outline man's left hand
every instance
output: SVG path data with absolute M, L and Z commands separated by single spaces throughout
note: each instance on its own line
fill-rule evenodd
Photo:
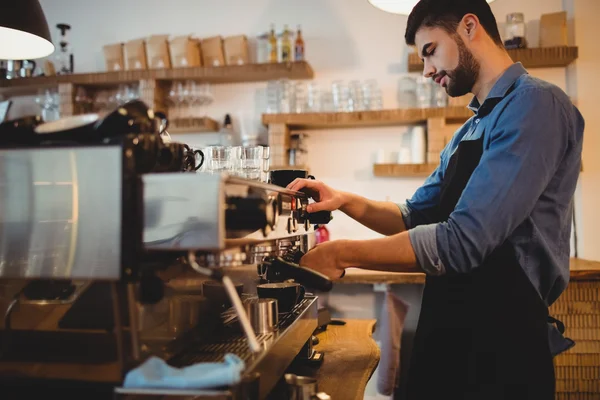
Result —
M 299 265 L 312 269 L 321 273 L 333 280 L 336 280 L 342 277 L 344 273 L 345 267 L 342 262 L 343 248 L 345 241 L 340 240 L 336 241 L 326 242 L 318 245 L 312 249 L 305 255 L 301 259 Z

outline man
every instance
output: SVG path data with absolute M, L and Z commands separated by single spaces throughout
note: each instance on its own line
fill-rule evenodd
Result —
M 287 187 L 294 190 L 305 189 L 317 201 L 309 206 L 309 212 L 338 209 L 364 225 L 387 236 L 379 239 L 359 241 L 340 240 L 321 244 L 306 254 L 299 263 L 336 279 L 349 267 L 398 272 L 425 272 L 427 276 L 406 388 L 409 399 L 554 399 L 555 383 L 552 355 L 571 346 L 551 323 L 548 308 L 566 288 L 569 277 L 570 235 L 573 197 L 580 168 L 584 121 L 565 93 L 555 86 L 530 76 L 520 63 L 513 63 L 503 46 L 493 14 L 485 0 L 420 0 L 408 18 L 405 40 L 408 45 L 415 45 L 424 63 L 424 75 L 444 87 L 450 96 L 475 95 L 469 107 L 475 114 L 456 133 L 441 155 L 440 165 L 408 202 L 399 206 L 337 191 L 318 181 L 296 180 Z

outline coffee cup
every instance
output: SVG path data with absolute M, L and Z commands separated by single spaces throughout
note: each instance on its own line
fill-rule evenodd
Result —
M 307 179 L 315 179 L 315 176 L 309 175 L 307 170 L 295 169 L 281 170 L 272 170 L 270 173 L 270 183 L 274 185 L 282 187 L 286 187 L 296 179 L 298 178 Z
M 262 284 L 257 286 L 257 293 L 259 298 L 269 298 L 277 300 L 278 308 L 279 313 L 286 313 L 291 312 L 295 305 L 304 299 L 305 291 L 304 287 L 298 283 L 290 282 L 280 282 L 276 283 L 270 283 Z

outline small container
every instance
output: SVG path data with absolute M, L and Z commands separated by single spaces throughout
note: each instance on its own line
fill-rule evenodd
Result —
M 315 378 L 303 376 L 298 376 L 294 374 L 285 374 L 284 377 L 286 382 L 288 386 L 288 395 L 290 400 L 312 400 L 318 391 L 318 386 L 317 381 Z
M 261 334 L 273 332 L 276 330 L 278 322 L 278 303 L 276 299 L 266 298 L 253 298 L 245 301 L 244 304 L 245 310 L 249 318 L 253 328 L 256 334 Z
M 504 46 L 508 49 L 523 48 L 527 48 L 526 37 L 526 27 L 523 13 L 512 13 L 507 15 L 506 21 L 505 36 Z

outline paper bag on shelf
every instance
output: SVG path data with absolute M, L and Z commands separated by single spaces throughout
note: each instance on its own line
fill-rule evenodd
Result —
M 568 45 L 567 32 L 567 13 L 563 11 L 555 13 L 545 14 L 542 15 L 540 21 L 540 47 L 547 47 L 566 46 Z
M 221 36 L 215 36 L 201 40 L 202 53 L 203 59 L 203 66 L 208 67 L 224 66 L 225 64 L 223 49 L 223 41 Z
M 227 65 L 239 65 L 248 64 L 249 62 L 248 43 L 246 35 L 239 35 L 225 38 L 223 47 L 224 47 L 225 58 Z
M 103 50 L 106 66 L 106 71 L 121 71 L 125 69 L 124 50 L 124 43 L 117 43 L 103 46 Z
M 147 69 L 147 65 L 146 44 L 144 39 L 134 39 L 136 40 L 131 40 L 125 43 L 124 47 L 125 51 L 125 59 L 126 61 L 125 66 L 127 70 L 136 70 Z
M 171 68 L 171 61 L 170 59 L 168 41 L 169 35 L 153 35 L 148 38 L 146 42 L 146 46 L 148 66 L 151 69 L 156 69 Z
M 179 36 L 174 38 L 169 42 L 171 62 L 172 67 L 196 67 L 202 65 L 201 58 L 201 49 L 199 40 L 191 38 L 190 36 Z

